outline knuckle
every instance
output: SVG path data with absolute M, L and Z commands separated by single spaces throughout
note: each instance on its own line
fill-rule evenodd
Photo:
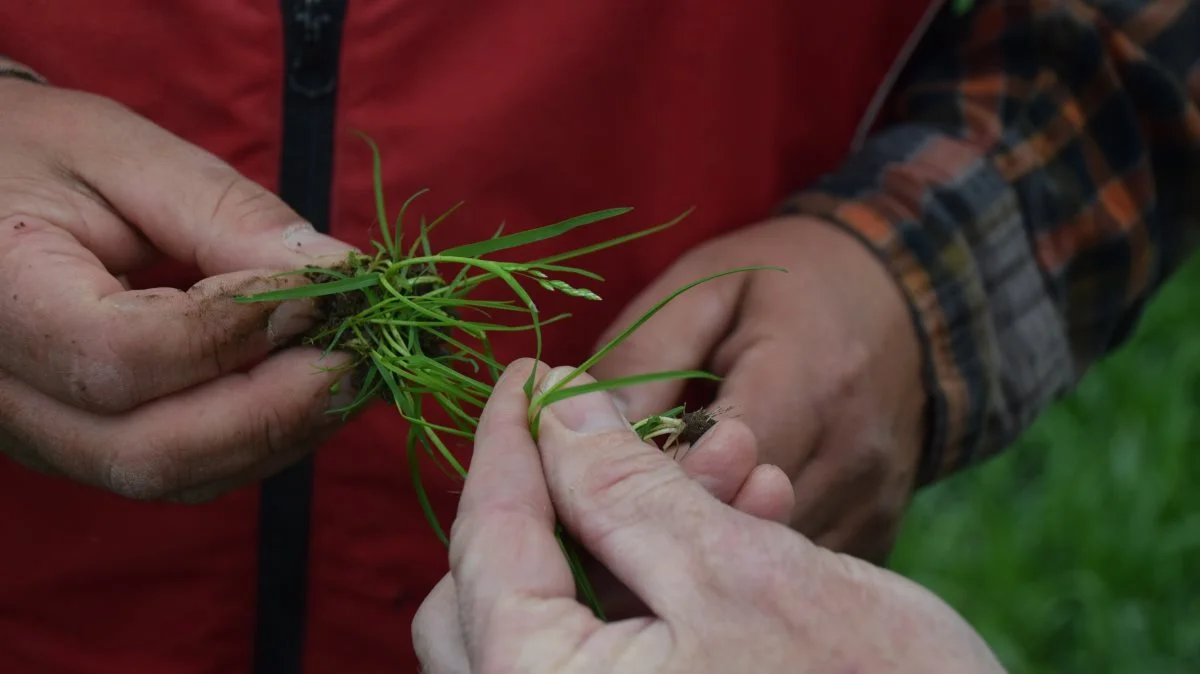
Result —
M 854 437 L 852 445 L 826 448 L 831 454 L 830 460 L 836 462 L 838 474 L 834 483 L 842 488 L 854 490 L 865 498 L 875 499 L 879 498 L 892 471 L 892 464 L 890 453 L 884 444 L 872 440 L 860 433 Z
M 887 474 L 890 466 L 892 453 L 884 439 L 879 437 L 875 434 L 868 434 L 858 443 L 851 452 L 854 468 L 861 477 L 873 481 L 882 480 Z
M 142 501 L 162 499 L 172 491 L 173 474 L 172 463 L 167 452 L 140 453 L 134 454 L 119 452 L 109 458 L 105 467 L 104 478 L 104 486 L 114 493 L 125 498 Z
M 301 453 L 324 437 L 297 409 L 290 409 L 274 401 L 263 401 L 251 410 L 238 430 L 233 433 L 232 453 L 247 458 L 243 461 L 251 464 L 276 463 L 281 456 Z M 209 479 L 216 476 L 205 476 Z
M 823 359 L 821 363 L 824 394 L 821 398 L 824 405 L 830 410 L 840 409 L 850 402 L 861 398 L 865 392 L 864 372 L 868 369 L 870 355 L 866 348 L 854 341 L 842 345 L 836 352 Z
M 198 172 L 210 187 L 202 193 L 201 203 L 207 202 L 211 221 L 215 226 L 208 228 L 206 239 L 197 246 L 197 258 L 202 265 L 214 264 L 212 258 L 221 238 L 229 236 L 231 232 L 237 232 L 241 235 L 252 234 L 270 228 L 292 223 L 298 219 L 278 197 L 257 183 L 241 174 L 236 169 L 215 157 L 202 162 Z
M 690 481 L 674 461 L 646 447 L 647 450 L 600 462 L 596 462 L 586 468 L 578 481 L 576 506 L 580 527 L 587 531 L 587 537 L 594 540 L 602 540 L 612 533 L 649 516 L 654 510 L 659 490 L 670 490 L 673 484 Z
M 275 456 L 282 453 L 287 449 L 289 437 L 296 436 L 299 425 L 298 420 L 294 420 L 276 405 L 266 405 L 259 414 L 252 427 L 251 439 L 257 447 L 262 449 L 262 456 Z
M 82 347 L 78 353 L 68 358 L 64 376 L 65 391 L 69 402 L 84 409 L 113 414 L 127 411 L 136 407 L 139 403 L 137 379 L 132 368 L 120 358 L 111 346 L 105 340 L 95 340 Z
M 795 585 L 796 562 L 806 551 L 797 547 L 800 537 L 781 537 L 777 531 L 761 520 L 740 522 L 735 526 L 726 527 L 724 535 L 712 537 L 701 561 L 712 570 L 708 573 L 716 583 L 732 585 L 731 594 L 745 598 L 749 604 L 767 610 L 781 602 L 780 589 Z
M 267 195 L 266 191 L 230 167 L 222 166 L 213 169 L 223 174 L 213 182 L 217 187 L 212 216 L 215 221 L 224 218 L 238 219 L 257 211 L 263 206 L 264 199 Z
M 236 224 L 250 224 L 263 221 L 262 215 L 275 213 L 286 209 L 282 201 L 262 186 L 246 177 L 228 165 L 220 163 L 209 170 L 222 174 L 212 182 L 216 187 L 213 205 L 213 218 L 218 221 L 223 220 Z
M 228 331 L 219 320 L 213 320 L 210 325 L 208 321 L 197 329 L 189 331 L 184 337 L 184 344 L 183 351 L 189 362 L 200 364 L 208 363 L 211 368 L 209 374 L 215 375 L 227 371 L 223 359 L 225 349 L 229 336 Z
M 683 474 L 678 471 L 674 462 L 667 463 L 661 455 L 648 451 L 634 453 L 590 465 L 584 471 L 581 482 L 583 492 L 596 506 L 607 507 L 629 502 L 639 501 L 664 484 L 679 478 Z

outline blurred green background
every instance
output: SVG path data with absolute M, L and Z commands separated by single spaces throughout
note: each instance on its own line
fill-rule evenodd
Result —
M 1087 375 L 1076 393 L 1046 412 L 1012 449 L 992 460 L 919 494 L 889 566 L 936 592 L 977 628 L 1013 674 L 1118 672 L 1167 674 L 1200 672 L 1200 489 L 1200 327 L 1200 259 L 1183 269 L 1152 303 L 1134 337 Z

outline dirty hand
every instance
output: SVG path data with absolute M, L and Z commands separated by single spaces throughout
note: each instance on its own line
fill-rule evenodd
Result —
M 295 460 L 330 423 L 325 411 L 335 375 L 315 372 L 319 351 L 294 348 L 266 357 L 281 342 L 306 327 L 311 309 L 301 304 L 235 304 L 232 296 L 277 288 L 296 281 L 263 278 L 268 273 L 314 263 L 313 255 L 343 253 L 348 247 L 313 231 L 279 200 L 214 157 L 105 98 L 0 77 L 0 356 L 0 452 L 27 466 L 103 488 L 131 498 L 196 500 L 276 471 Z M 209 277 L 185 292 L 171 289 L 127 290 L 119 277 L 164 256 L 195 267 Z
M 430 593 L 413 622 L 414 643 L 425 672 L 440 674 L 476 672 L 545 673 L 861 672 L 971 674 L 1003 671 L 981 639 L 953 610 L 919 586 L 870 564 L 817 547 L 786 526 L 743 513 L 713 497 L 676 462 L 640 441 L 630 430 L 607 394 L 593 393 L 555 403 L 543 413 L 537 443 L 529 434 L 522 386 L 533 364 L 515 363 L 499 381 L 480 421 L 470 470 L 450 538 L 451 573 Z M 639 596 L 652 611 L 648 617 L 603 623 L 576 599 L 573 577 L 553 535 L 556 514 L 571 535 Z
M 896 527 L 911 494 L 924 431 L 925 392 L 920 377 L 920 350 L 907 306 L 886 270 L 863 245 L 829 224 L 809 218 L 784 217 L 741 230 L 702 245 L 685 254 L 626 308 L 601 341 L 606 341 L 675 289 L 712 274 L 744 266 L 777 266 L 786 270 L 734 274 L 697 286 L 678 297 L 592 370 L 598 380 L 656 370 L 704 368 L 724 377 L 712 408 L 744 421 L 758 438 L 759 462 L 781 466 L 793 482 L 797 499 L 791 525 L 821 545 L 879 563 L 893 545 Z M 618 392 L 630 418 L 640 418 L 673 407 L 682 393 L 679 382 L 660 382 Z

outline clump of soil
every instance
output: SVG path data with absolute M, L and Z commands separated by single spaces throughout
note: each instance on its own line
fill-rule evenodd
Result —
M 363 312 L 369 307 L 366 295 L 358 291 L 328 295 L 315 298 L 317 313 L 321 320 L 302 336 L 304 342 L 325 350 L 332 346 L 338 329 L 346 320 Z M 328 283 L 340 278 L 325 272 L 314 272 L 305 276 L 314 284 Z M 348 263 L 341 263 L 346 269 L 336 269 L 336 271 L 348 271 Z
M 705 409 L 701 409 L 690 412 L 684 412 L 680 418 L 683 423 L 683 428 L 680 432 L 679 439 L 680 443 L 693 444 L 717 423 L 716 414 Z
M 352 333 L 338 331 L 346 321 L 362 313 L 371 307 L 367 294 L 360 290 L 354 290 L 347 292 L 321 296 L 314 299 L 317 316 L 316 324 L 297 338 L 297 342 L 324 350 L 331 349 L 366 356 L 371 350 L 371 345 L 348 343 L 347 339 L 352 338 Z M 421 352 L 430 357 L 437 358 L 450 355 L 444 330 L 425 328 L 420 331 L 418 341 Z M 328 271 L 313 271 L 305 274 L 305 278 L 313 284 L 327 283 L 349 276 L 354 276 L 359 269 L 354 260 L 347 260 L 333 267 Z M 410 269 L 411 276 L 434 277 L 439 281 L 430 280 L 413 285 L 409 294 L 413 296 L 420 296 L 435 290 L 443 285 L 432 264 Z M 372 365 L 365 357 L 356 368 L 351 380 L 351 386 L 361 391 Z M 381 386 L 380 393 L 386 402 L 391 402 L 390 389 Z M 459 314 L 452 308 L 446 308 L 445 312 L 457 318 Z
M 367 295 L 360 290 L 315 297 L 318 322 L 301 337 L 304 343 L 326 350 L 332 346 L 348 347 L 344 344 L 334 344 L 334 339 L 338 337 L 338 330 L 345 321 L 371 308 Z M 432 329 L 422 329 L 419 340 L 422 352 L 432 357 L 449 355 L 446 345 L 446 335 L 440 331 Z M 343 277 L 324 271 L 315 271 L 304 275 L 312 284 L 330 283 Z M 433 280 L 414 285 L 411 289 L 411 296 L 420 296 L 433 291 L 443 284 Z M 356 271 L 350 260 L 332 267 L 331 271 L 352 277 Z M 437 276 L 436 269 L 428 264 L 412 270 L 412 276 Z M 452 307 L 445 311 L 456 319 L 459 315 Z

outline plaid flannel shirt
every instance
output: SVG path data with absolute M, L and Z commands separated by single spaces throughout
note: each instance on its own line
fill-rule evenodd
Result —
M 1200 233 L 1200 0 L 978 0 L 964 16 L 946 10 L 934 23 L 893 92 L 883 126 L 835 172 L 789 200 L 782 210 L 822 217 L 856 235 L 882 258 L 908 297 L 924 350 L 931 405 L 930 435 L 918 480 L 924 484 L 992 455 L 1011 443 L 1051 402 L 1071 390 L 1090 365 L 1127 339 L 1148 298 L 1180 266 Z

